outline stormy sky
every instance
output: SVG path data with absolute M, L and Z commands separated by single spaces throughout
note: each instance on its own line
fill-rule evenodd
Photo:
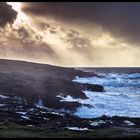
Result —
M 140 3 L 136 2 L 127 3 L 127 2 L 78 2 L 29 2 L 9 3 L 8 4 L 0 2 L 0 7 L 0 58 L 24 60 L 42 63 L 46 63 L 63 66 L 140 66 L 140 23 Z

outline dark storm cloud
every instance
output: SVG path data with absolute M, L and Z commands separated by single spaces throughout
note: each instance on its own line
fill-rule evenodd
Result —
M 86 2 L 88 3 L 82 2 L 57 2 L 53 3 L 49 2 L 47 3 L 41 2 L 43 3 L 25 3 L 24 9 L 23 7 L 24 12 L 29 12 L 38 15 L 43 15 L 41 16 L 49 15 L 53 16 L 58 19 L 65 21 L 72 21 L 76 20 L 81 21 L 86 21 L 91 23 L 95 23 L 101 26 L 115 35 L 123 37 L 129 41 L 138 42 L 139 42 L 140 34 L 140 23 L 139 25 L 140 19 L 140 3 L 136 2 L 131 3 L 125 2 L 107 2 L 103 3 L 99 2 Z
M 2 27 L 6 25 L 8 23 L 13 23 L 17 16 L 17 12 L 14 11 L 11 6 L 8 5 L 4 2 L 0 2 L 0 27 Z

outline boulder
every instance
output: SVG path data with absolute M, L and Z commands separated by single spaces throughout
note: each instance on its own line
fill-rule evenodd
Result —
M 103 86 L 94 84 L 90 84 L 86 83 L 87 84 L 80 84 L 81 90 L 86 90 L 90 91 L 101 92 L 105 91 Z M 79 84 L 79 83 L 78 82 L 78 84 Z

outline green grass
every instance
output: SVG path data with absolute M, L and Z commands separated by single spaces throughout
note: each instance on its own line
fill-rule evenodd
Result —
M 99 129 L 95 129 L 90 131 L 83 131 L 77 132 L 79 131 L 74 131 L 63 129 L 47 129 L 45 126 L 33 128 L 28 128 L 25 126 L 21 126 L 14 124 L 11 123 L 9 124 L 0 125 L 0 137 L 3 138 L 106 138 L 113 137 L 111 138 L 128 137 L 138 137 L 140 136 L 135 134 L 129 133 L 125 133 L 122 129 L 116 128 Z

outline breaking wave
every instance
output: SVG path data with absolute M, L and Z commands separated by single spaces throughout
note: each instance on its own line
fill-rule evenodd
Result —
M 98 84 L 104 86 L 119 87 L 127 87 L 131 86 L 136 87 L 140 87 L 140 73 L 130 74 L 126 74 L 120 73 L 122 74 L 115 73 L 117 74 L 113 73 L 108 74 L 102 73 L 104 74 L 99 74 L 98 77 L 97 77 L 81 78 L 77 77 L 73 80 L 74 82 L 87 83 L 94 84 Z
M 105 90 L 105 92 L 99 92 L 83 91 L 89 99 L 83 100 L 79 100 L 77 101 L 83 104 L 83 106 L 78 108 L 76 113 L 74 114 L 76 115 L 83 118 L 93 118 L 100 117 L 103 115 L 110 116 L 116 116 L 135 117 L 140 117 L 140 112 L 139 108 L 140 104 L 140 73 L 127 74 L 125 73 L 102 73 L 98 74 L 98 77 L 93 77 L 83 78 L 77 77 L 72 81 L 77 82 L 83 83 L 98 84 L 104 86 Z M 93 107 L 90 107 L 84 106 L 84 104 L 88 104 Z

